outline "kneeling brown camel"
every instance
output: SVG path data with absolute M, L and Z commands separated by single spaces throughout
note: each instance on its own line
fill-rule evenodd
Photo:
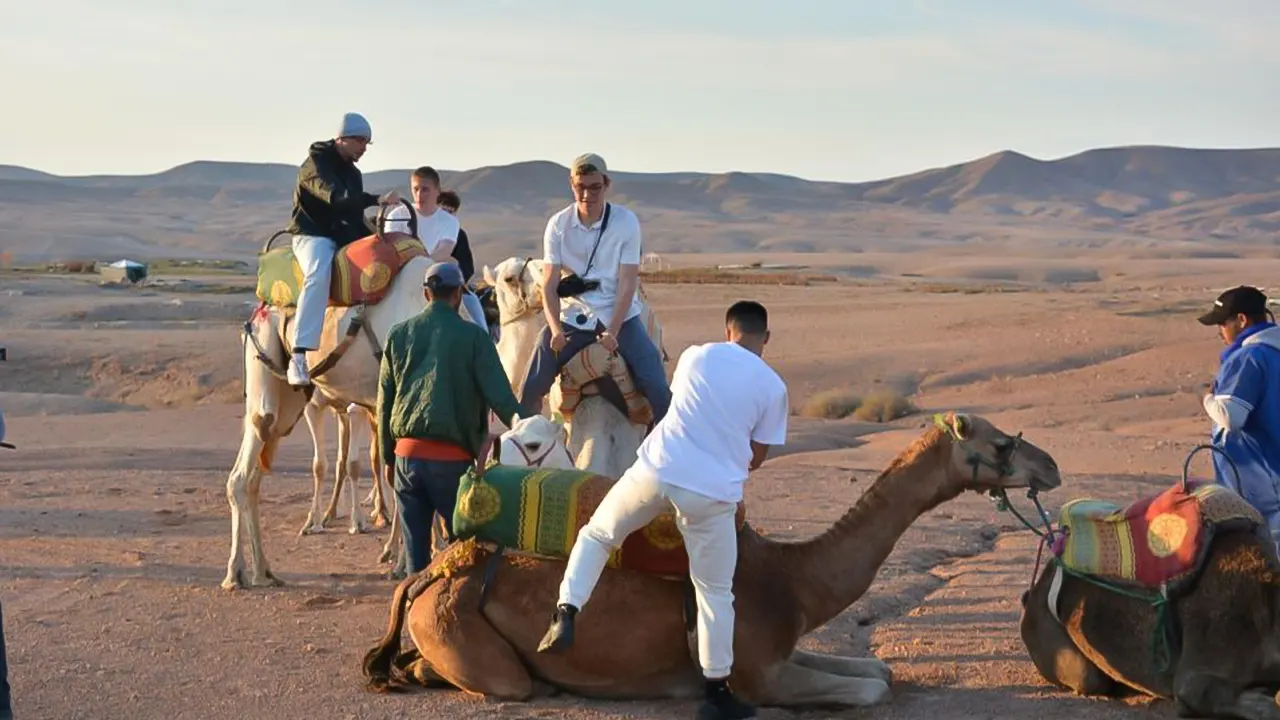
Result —
M 1136 692 L 1173 701 L 1180 717 L 1239 718 L 1247 720 L 1280 720 L 1275 693 L 1280 686 L 1280 561 L 1261 517 L 1235 493 L 1217 487 L 1218 503 L 1228 503 L 1229 522 L 1214 522 L 1207 510 L 1201 520 L 1190 572 L 1181 583 L 1166 585 L 1165 590 L 1118 585 L 1105 577 L 1063 570 L 1057 558 L 1051 560 L 1022 600 L 1021 638 L 1040 674 L 1050 683 L 1086 696 L 1119 696 Z
M 366 654 L 364 668 L 372 688 L 386 689 L 394 666 L 410 668 L 409 676 L 424 684 L 446 683 L 467 692 L 507 700 L 526 700 L 534 694 L 535 679 L 583 697 L 619 699 L 696 698 L 704 686 L 685 628 L 683 583 L 639 572 L 605 568 L 589 604 L 578 615 L 575 644 L 562 655 L 535 652 L 553 612 L 565 560 L 506 554 L 490 565 L 491 552 L 472 539 L 455 543 L 426 569 L 398 585 L 391 604 L 389 627 L 381 642 Z M 732 685 L 745 699 L 764 706 L 866 706 L 889 699 L 890 669 L 878 659 L 828 656 L 796 649 L 798 639 L 846 609 L 864 593 L 900 536 L 918 516 L 967 490 L 982 492 L 1021 487 L 1052 489 L 1061 483 L 1056 462 L 1047 452 L 974 416 L 948 414 L 896 458 L 846 514 L 822 535 L 803 542 L 772 542 L 745 524 L 738 534 L 739 558 L 734 583 L 736 615 Z M 417 651 L 397 658 L 405 616 Z

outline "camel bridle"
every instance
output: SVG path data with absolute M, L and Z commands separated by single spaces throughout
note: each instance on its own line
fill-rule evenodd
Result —
M 511 317 L 500 319 L 500 325 L 505 326 L 520 320 L 541 310 L 543 306 L 541 301 L 540 284 L 535 282 L 533 292 L 526 292 L 523 279 L 533 258 L 526 256 L 520 266 L 519 271 L 516 275 L 518 289 L 516 293 L 517 305 Z M 501 312 L 501 305 L 498 306 Z

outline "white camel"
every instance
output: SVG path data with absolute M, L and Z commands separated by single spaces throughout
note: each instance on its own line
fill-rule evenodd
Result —
M 244 353 L 246 394 L 241 447 L 226 484 L 231 514 L 231 546 L 226 577 L 221 585 L 228 590 L 247 586 L 279 586 L 283 584 L 272 572 L 263 551 L 258 503 L 261 480 L 270 468 L 279 442 L 291 432 L 309 403 L 308 392 L 292 387 L 283 379 L 292 313 L 265 307 L 248 326 Z M 336 360 L 324 373 L 313 372 L 314 389 L 342 407 L 354 403 L 369 409 L 376 407 L 381 348 L 392 326 L 421 312 L 426 305 L 421 281 L 432 261 L 423 255 L 406 261 L 378 304 L 365 307 L 328 307 L 320 349 L 308 354 L 308 363 L 314 368 L 336 349 L 341 351 Z M 241 543 L 247 538 L 252 565 L 249 577 L 245 580 Z M 351 478 L 352 513 L 358 517 L 356 478 Z M 349 338 L 347 332 L 358 315 L 363 327 Z M 364 526 L 358 519 L 352 523 L 357 532 Z
M 483 269 L 483 277 L 494 289 L 500 316 L 501 333 L 498 349 L 503 367 L 517 395 L 546 321 L 542 311 L 541 288 L 544 266 L 541 260 L 513 257 L 500 262 L 493 271 L 486 265 Z M 584 393 L 572 419 L 565 422 L 568 433 L 568 448 L 578 468 L 616 479 L 631 465 L 647 430 L 646 426 L 633 422 L 601 395 Z M 560 378 L 549 392 L 550 408 L 555 413 L 561 405 Z M 570 363 L 577 363 L 583 357 L 578 354 Z

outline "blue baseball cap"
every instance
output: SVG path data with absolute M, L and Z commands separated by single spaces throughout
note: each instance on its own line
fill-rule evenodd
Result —
M 5 432 L 5 427 L 3 413 L 0 411 L 0 447 L 11 449 L 16 449 L 14 445 L 10 443 L 4 442 Z
M 427 269 L 424 279 L 424 286 L 434 291 L 442 289 L 450 289 L 463 286 L 465 281 L 458 265 L 451 262 L 436 262 Z

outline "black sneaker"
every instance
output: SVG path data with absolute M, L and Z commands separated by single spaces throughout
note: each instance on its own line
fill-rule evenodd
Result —
M 705 698 L 698 711 L 697 720 L 746 720 L 757 717 L 755 706 L 738 699 L 728 687 L 726 680 L 707 681 Z
M 558 604 L 552 623 L 542 640 L 537 650 L 540 653 L 559 653 L 572 645 L 574 640 L 574 618 L 579 609 L 572 605 L 566 604 Z

